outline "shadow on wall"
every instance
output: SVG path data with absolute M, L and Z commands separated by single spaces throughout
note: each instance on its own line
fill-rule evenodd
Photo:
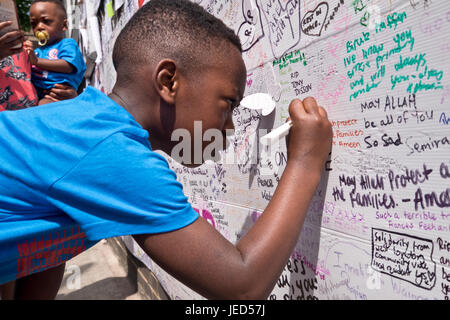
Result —
M 269 115 L 261 117 L 261 118 L 256 129 L 256 135 L 257 133 L 256 141 L 258 142 L 261 137 L 259 133 L 262 132 L 266 132 L 264 131 L 265 129 L 267 133 L 268 132 L 274 127 L 275 120 L 275 116 L 276 112 L 273 112 L 269 114 Z M 252 164 L 251 166 L 249 180 L 249 189 L 250 189 L 253 183 L 254 179 L 257 174 L 258 170 L 258 164 L 260 161 L 260 159 L 258 159 L 256 164 Z M 259 155 L 261 154 L 260 145 L 260 143 L 256 143 L 256 154 Z
M 327 189 L 329 172 L 325 171 L 322 175 L 321 180 L 311 203 L 298 241 L 296 247 L 289 260 L 282 275 L 277 282 L 276 288 L 284 288 L 289 286 L 289 290 L 284 289 L 282 296 L 276 296 L 277 299 L 292 300 L 315 300 L 319 299 L 315 293 L 318 289 L 318 281 L 325 276 L 318 260 L 321 236 L 320 235 L 323 211 L 325 202 L 325 192 Z M 286 281 L 289 277 L 289 282 Z
M 128 297 L 136 293 L 136 288 L 131 284 L 130 280 L 126 277 L 109 277 L 95 282 L 76 290 L 63 294 L 58 294 L 56 300 L 124 300 Z
M 325 192 L 327 188 L 329 172 L 324 172 L 322 178 L 315 195 L 311 203 L 296 246 L 273 290 L 269 297 L 270 300 L 315 300 L 319 298 L 314 294 L 318 289 L 318 279 L 325 277 L 325 270 L 322 269 L 318 260 L 320 244 L 320 232 L 325 199 Z M 237 240 L 246 234 L 262 213 L 253 211 L 247 217 L 239 233 L 240 237 Z
M 106 244 L 100 243 L 85 252 L 71 260 L 67 265 L 60 289 L 55 300 L 118 300 L 133 299 L 138 290 L 137 285 L 137 274 L 133 271 L 135 268 L 130 259 L 126 259 L 127 266 L 126 270 L 115 260 L 113 265 L 109 262 L 105 260 L 104 254 L 112 254 L 112 251 Z M 109 250 L 104 253 L 100 250 Z M 110 268 L 115 268 L 114 273 Z M 120 275 L 125 276 L 117 276 L 118 271 Z

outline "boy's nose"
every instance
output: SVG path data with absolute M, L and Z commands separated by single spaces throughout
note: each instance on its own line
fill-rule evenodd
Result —
M 227 119 L 224 126 L 224 131 L 227 130 L 233 130 L 235 129 L 232 117 L 232 113 L 231 112 Z
M 222 133 L 223 131 L 223 135 L 224 149 L 228 149 L 230 141 L 229 142 L 229 137 L 234 135 L 235 128 L 234 125 L 232 118 L 232 114 L 230 114 L 225 124 Z

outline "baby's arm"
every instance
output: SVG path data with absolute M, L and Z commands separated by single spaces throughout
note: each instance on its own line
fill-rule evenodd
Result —
M 70 63 L 62 59 L 51 60 L 47 59 L 39 58 L 35 55 L 31 41 L 24 41 L 24 49 L 27 53 L 29 57 L 31 64 L 41 69 L 54 72 L 67 73 L 72 73 L 74 68 Z

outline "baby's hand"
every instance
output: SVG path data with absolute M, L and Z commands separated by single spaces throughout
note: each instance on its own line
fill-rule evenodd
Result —
M 24 51 L 28 54 L 30 63 L 33 65 L 36 65 L 38 60 L 38 59 L 34 52 L 33 45 L 31 41 L 28 40 L 24 42 L 23 47 Z
M 31 41 L 29 40 L 27 40 L 23 42 L 23 48 L 25 51 L 29 50 L 33 50 L 33 45 Z

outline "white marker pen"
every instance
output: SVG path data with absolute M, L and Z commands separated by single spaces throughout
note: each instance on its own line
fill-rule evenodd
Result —
M 260 138 L 260 143 L 264 145 L 270 145 L 282 138 L 286 136 L 289 132 L 289 131 L 292 126 L 292 120 L 289 120 L 289 121 L 277 128 L 273 130 L 269 133 Z

